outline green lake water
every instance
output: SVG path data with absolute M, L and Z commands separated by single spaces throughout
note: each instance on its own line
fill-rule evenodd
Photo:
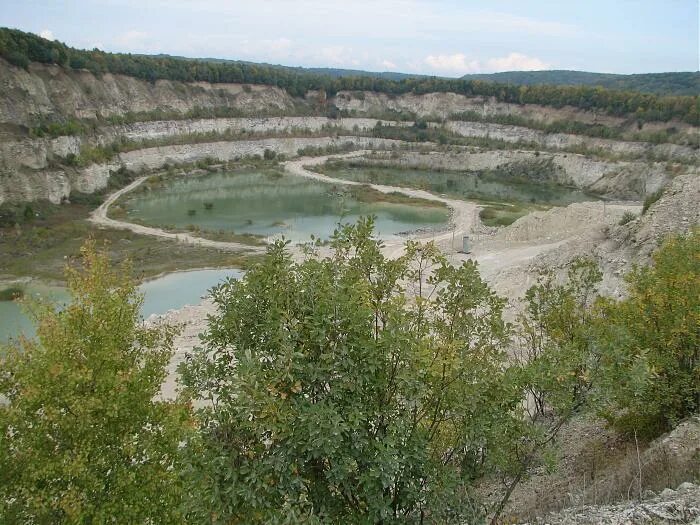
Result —
M 188 304 L 197 304 L 208 290 L 227 278 L 240 278 L 242 271 L 234 269 L 212 269 L 171 273 L 144 283 L 138 287 L 144 295 L 144 301 L 141 312 L 144 318 L 154 314 L 161 314 Z M 0 301 L 0 343 L 4 343 L 20 334 L 31 336 L 35 335 L 34 323 L 17 302 L 9 301 Z M 65 305 L 69 299 L 69 294 L 66 288 L 31 282 L 24 287 L 25 295 L 53 302 L 58 306 Z
M 245 233 L 270 237 L 283 236 L 295 243 L 309 241 L 312 235 L 323 240 L 328 239 L 339 223 L 355 222 L 361 216 L 376 215 L 376 229 L 380 238 L 389 239 L 402 232 L 446 225 L 450 213 L 446 209 L 390 203 L 365 203 L 350 197 L 343 188 L 296 176 L 250 171 L 251 172 L 220 173 L 188 178 L 180 178 L 169 181 L 163 187 L 150 191 L 137 192 L 128 196 L 121 204 L 126 210 L 129 218 L 149 225 L 182 228 L 195 225 L 204 230 Z
M 328 165 L 322 172 L 328 176 L 352 181 L 418 188 L 439 194 L 444 194 L 463 199 L 516 202 L 556 206 L 564 206 L 577 202 L 597 200 L 600 198 L 577 189 L 555 184 L 516 181 L 493 175 L 484 175 L 473 172 L 439 171 L 366 166 Z

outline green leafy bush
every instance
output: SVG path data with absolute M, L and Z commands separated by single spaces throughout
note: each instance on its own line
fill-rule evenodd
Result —
M 686 236 L 677 236 L 667 241 L 655 254 L 653 266 L 637 268 L 628 275 L 629 297 L 621 302 L 606 301 L 601 307 L 606 321 L 601 327 L 600 343 L 604 348 L 605 387 L 601 391 L 605 416 L 623 431 L 651 437 L 669 429 L 676 423 L 700 408 L 700 293 L 700 229 L 696 229 Z
M 471 523 L 480 513 L 473 500 L 470 480 L 479 476 L 509 438 L 513 412 L 518 406 L 519 393 L 504 381 L 504 345 L 507 329 L 501 317 L 504 304 L 480 278 L 473 261 L 455 268 L 431 245 L 408 244 L 406 255 L 396 260 L 385 259 L 372 235 L 372 221 L 362 221 L 356 226 L 343 227 L 330 242 L 335 255 L 322 260 L 311 258 L 297 265 L 281 242 L 272 246 L 264 262 L 249 271 L 241 281 L 230 281 L 213 292 L 219 309 L 204 337 L 205 347 L 197 350 L 180 370 L 188 392 L 201 402 L 214 402 L 198 412 L 201 434 L 188 443 L 190 515 L 204 521 L 259 523 L 400 523 L 430 521 L 440 523 Z M 419 297 L 409 302 L 403 287 L 408 285 Z
M 39 322 L 37 340 L 23 340 L 0 354 L 0 523 L 183 523 L 179 508 L 181 492 L 176 466 L 178 443 L 183 438 L 188 412 L 179 404 L 152 400 L 159 392 L 172 351 L 173 328 L 168 327 L 142 328 L 139 311 L 142 301 L 127 267 L 114 272 L 109 269 L 107 255 L 97 253 L 89 243 L 83 251 L 84 271 L 68 270 L 68 278 L 73 301 L 60 312 L 48 305 L 35 306 Z

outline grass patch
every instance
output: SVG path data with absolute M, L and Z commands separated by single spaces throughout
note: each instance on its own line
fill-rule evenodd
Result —
M 24 295 L 24 291 L 22 287 L 16 286 L 12 286 L 0 290 L 0 301 L 13 301 L 22 298 Z
M 176 232 L 186 232 L 194 234 L 199 237 L 210 240 L 222 242 L 232 242 L 252 246 L 262 246 L 266 245 L 262 236 L 248 233 L 235 233 L 237 232 L 222 229 L 218 230 L 212 230 L 202 229 L 196 225 L 188 225 L 185 230 L 170 230 Z
M 413 197 L 400 192 L 394 192 L 386 193 L 378 191 L 368 185 L 360 185 L 358 186 L 352 186 L 348 189 L 348 193 L 358 201 L 366 203 L 381 203 L 379 202 L 407 205 L 421 207 L 425 207 L 438 208 L 448 210 L 447 205 L 442 201 Z
M 73 258 L 79 255 L 79 250 L 87 238 L 94 238 L 100 246 L 105 243 L 112 262 L 117 263 L 127 258 L 131 259 L 136 277 L 147 278 L 166 272 L 207 267 L 231 267 L 244 268 L 256 261 L 258 256 L 226 252 L 214 248 L 194 246 L 118 230 L 98 229 L 86 220 L 92 206 L 78 204 L 42 206 L 42 214 L 30 223 L 9 227 L 0 228 L 0 265 L 3 277 L 35 277 L 50 281 L 63 281 L 65 265 Z
M 488 226 L 497 227 L 507 226 L 524 216 L 533 211 L 548 209 L 544 206 L 498 203 L 488 203 L 480 211 L 479 215 L 482 223 Z
M 624 225 L 630 222 L 636 218 L 636 214 L 632 212 L 628 211 L 625 211 L 618 223 L 620 225 Z

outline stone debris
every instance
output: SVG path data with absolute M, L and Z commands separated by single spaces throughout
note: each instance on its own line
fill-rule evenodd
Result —
M 584 506 L 566 509 L 556 513 L 551 514 L 527 525 L 631 525 L 700 524 L 700 486 L 686 482 L 678 486 L 676 490 L 666 488 L 658 495 L 654 495 L 641 501 L 632 501 L 613 505 L 597 506 Z

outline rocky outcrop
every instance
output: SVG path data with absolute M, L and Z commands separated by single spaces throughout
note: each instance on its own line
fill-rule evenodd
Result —
M 543 254 L 533 261 L 531 268 L 533 275 L 547 268 L 563 269 L 576 257 L 594 257 L 603 270 L 604 277 L 601 289 L 603 293 L 617 297 L 624 296 L 627 289 L 622 277 L 635 266 L 648 264 L 653 251 L 672 234 L 687 234 L 692 228 L 700 226 L 700 208 L 697 204 L 700 200 L 700 177 L 697 173 L 680 175 L 671 180 L 660 199 L 648 208 L 647 213 L 641 214 L 639 208 L 630 211 L 634 214 L 634 218 L 625 224 L 619 224 L 619 220 L 610 220 L 605 228 L 594 227 L 597 222 L 581 217 L 581 235 L 567 242 L 556 250 Z M 572 207 L 550 211 L 555 217 L 559 214 L 574 213 L 566 211 Z M 511 226 L 498 233 L 499 236 L 508 236 L 509 229 L 518 225 L 518 221 Z M 537 213 L 519 220 L 527 223 L 533 221 Z M 606 213 L 612 217 L 608 211 L 612 212 L 615 206 L 606 206 Z
M 645 214 L 626 224 L 617 226 L 609 232 L 610 242 L 608 247 L 609 251 L 624 254 L 626 258 L 634 262 L 646 263 L 652 253 L 660 243 L 670 235 L 676 233 L 684 234 L 700 224 L 700 176 L 696 175 L 682 175 L 674 178 L 657 202 L 651 205 Z
M 360 115 L 393 112 L 414 114 L 422 118 L 448 119 L 459 113 L 472 112 L 484 117 L 514 115 L 545 123 L 556 121 L 576 120 L 583 123 L 622 127 L 626 127 L 633 131 L 637 125 L 636 119 L 618 117 L 571 107 L 546 107 L 530 104 L 515 104 L 496 101 L 494 97 L 469 96 L 453 93 L 439 93 L 391 95 L 366 91 L 357 92 L 341 91 L 332 100 L 333 104 L 340 109 Z M 678 132 L 693 133 L 693 128 L 685 123 L 675 121 L 671 122 L 656 122 L 644 124 L 643 129 L 657 131 L 674 127 Z
M 657 525 L 695 524 L 700 523 L 700 486 L 685 481 L 676 489 L 666 489 L 657 495 L 652 493 L 641 501 L 631 501 L 614 505 L 598 506 L 588 505 L 567 509 L 560 512 L 554 513 L 530 523 L 532 525 Z
M 120 137 L 135 141 L 151 140 L 189 134 L 202 133 L 265 133 L 320 132 L 325 130 L 364 131 L 370 130 L 380 123 L 385 126 L 411 126 L 413 122 L 397 122 L 366 118 L 347 118 L 333 119 L 325 117 L 262 117 L 258 118 L 192 119 L 169 121 L 160 121 L 142 122 L 120 126 L 106 127 L 100 130 L 102 136 L 115 138 Z
M 393 155 L 389 157 L 382 154 L 370 157 L 363 162 L 372 164 L 431 169 L 469 171 L 494 170 L 514 163 L 540 163 L 550 159 L 555 168 L 553 182 L 575 186 L 582 189 L 590 190 L 611 198 L 630 200 L 639 199 L 663 186 L 670 177 L 665 164 L 642 162 L 597 160 L 580 154 L 539 152 L 523 150 L 497 150 L 485 151 L 467 148 L 462 152 L 432 153 L 402 152 L 399 156 Z M 685 167 L 688 172 L 698 174 L 698 169 L 693 167 Z
M 446 129 L 458 135 L 469 137 L 486 137 L 512 143 L 531 143 L 544 149 L 561 149 L 582 148 L 614 155 L 656 158 L 660 157 L 673 161 L 692 162 L 696 163 L 700 162 L 700 152 L 690 147 L 673 144 L 653 144 L 649 143 L 595 138 L 577 135 L 558 133 L 548 133 L 519 126 L 513 126 L 490 123 L 455 121 L 449 121 L 444 124 Z
M 288 111 L 295 107 L 295 101 L 285 90 L 272 86 L 245 86 L 238 84 L 183 83 L 164 80 L 149 82 L 121 75 L 105 74 L 98 78 L 88 71 L 67 69 L 54 65 L 32 63 L 27 70 L 13 66 L 0 58 L 0 123 L 30 127 L 39 121 L 64 118 L 90 119 L 158 110 L 183 114 L 195 108 L 219 108 L 226 107 L 252 115 Z
M 44 199 L 56 204 L 60 203 L 69 196 L 73 186 L 68 175 L 64 171 L 44 170 L 40 172 L 32 172 L 24 173 L 19 177 L 13 174 L 11 178 L 7 175 L 0 173 L 0 204 L 7 202 L 25 202 Z
M 370 130 L 379 122 L 386 126 L 412 125 L 410 122 L 393 122 L 362 118 L 340 119 L 332 119 L 325 117 L 262 117 L 256 118 L 185 119 L 181 120 L 150 121 L 114 126 L 104 126 L 97 129 L 94 134 L 82 136 L 64 136 L 53 139 L 43 138 L 13 138 L 0 142 L 0 170 L 8 173 L 25 168 L 37 170 L 46 168 L 51 165 L 52 160 L 61 161 L 69 154 L 79 155 L 83 146 L 104 146 L 124 140 L 148 144 L 148 141 L 163 141 L 185 139 L 194 135 L 212 134 L 211 142 L 216 140 L 215 135 L 234 137 L 238 135 L 243 139 L 249 134 L 251 139 L 257 134 L 315 134 L 331 136 L 341 131 L 349 132 Z
M 296 156 L 299 149 L 310 147 L 338 147 L 350 144 L 359 149 L 390 148 L 399 146 L 402 142 L 388 139 L 348 136 L 336 137 L 298 138 L 273 138 L 247 141 L 217 142 L 157 147 L 138 150 L 125 153 L 119 155 L 119 160 L 127 169 L 136 170 L 159 168 L 165 164 L 189 163 L 204 159 L 211 158 L 222 161 L 227 161 L 248 156 L 258 155 L 262 156 L 266 149 L 288 156 Z

